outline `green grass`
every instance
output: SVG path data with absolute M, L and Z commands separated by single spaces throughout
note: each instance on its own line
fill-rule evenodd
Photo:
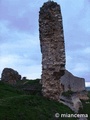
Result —
M 16 89 L 12 86 L 4 83 L 0 81 L 0 99 L 11 97 L 16 96 L 23 94 L 23 92 L 21 92 L 21 91 Z
M 23 91 L 27 94 L 37 95 L 41 95 L 41 91 L 42 87 L 40 83 L 39 84 L 40 79 L 35 79 L 37 80 L 22 80 L 18 81 L 16 85 L 15 84 L 15 88 L 16 88 Z
M 68 113 L 72 113 L 72 111 L 67 107 L 57 102 L 49 100 L 39 96 L 27 95 L 20 95 L 22 96 L 18 96 L 5 99 L 1 100 L 0 101 L 0 120 L 55 120 L 55 113 L 66 113 L 68 110 Z M 73 118 L 72 120 L 74 120 Z
M 25 92 L 24 93 L 23 88 L 28 88 L 28 86 L 33 86 L 33 84 L 36 89 L 41 89 L 40 86 L 36 87 L 35 86 L 35 85 L 39 85 L 39 80 L 33 81 L 28 81 L 28 79 L 26 83 L 26 81 L 18 81 L 17 86 L 13 86 L 0 82 L 0 120 L 76 120 L 75 118 L 63 118 L 59 117 L 58 119 L 55 118 L 55 113 L 64 114 L 69 113 L 67 114 L 72 114 L 73 112 L 67 107 L 62 104 L 52 100 L 47 99 L 40 95 L 36 94 L 27 94 L 27 92 Z M 90 110 L 90 108 L 88 108 L 88 113 Z M 86 105 L 85 112 L 87 108 L 87 106 Z M 20 90 L 19 88 L 20 85 Z
M 85 101 L 82 100 L 83 105 L 83 109 L 80 109 L 79 113 L 88 114 L 88 120 L 90 120 L 90 99 Z M 90 97 L 90 90 L 88 93 L 89 99 Z
M 71 95 L 75 92 L 73 92 L 70 90 L 66 91 L 68 92 L 63 92 L 62 95 L 67 97 L 71 97 Z

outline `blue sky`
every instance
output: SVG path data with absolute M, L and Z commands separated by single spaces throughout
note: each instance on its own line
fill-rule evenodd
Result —
M 39 24 L 38 26 L 39 12 L 40 8 L 46 0 L 39 0 L 35 1 L 25 0 L 0 0 L 0 75 L 3 69 L 3 68 L 8 67 L 12 68 L 16 70 L 23 76 L 28 76 L 26 77 L 32 79 L 36 78 L 40 78 L 41 74 L 41 53 L 40 49 L 39 32 Z M 88 83 L 90 80 L 90 63 L 89 65 L 90 57 L 90 7 L 90 1 L 88 0 L 77 0 L 79 1 L 73 0 L 55 0 L 59 5 L 60 3 L 63 18 L 64 38 L 65 38 L 66 58 L 66 69 L 68 70 L 75 75 L 79 77 L 83 77 Z

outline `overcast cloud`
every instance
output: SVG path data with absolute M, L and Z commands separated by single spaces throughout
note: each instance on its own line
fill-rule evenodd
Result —
M 8 67 L 12 68 L 18 71 L 22 76 L 26 76 L 31 79 L 36 78 L 40 78 L 41 74 L 41 55 L 39 37 L 38 24 L 39 14 L 39 10 L 45 1 L 46 0 L 29 1 L 31 0 L 0 0 L 0 75 L 3 69 L 3 68 Z M 66 56 L 66 69 L 67 69 L 75 75 L 79 76 L 80 77 L 84 77 L 86 81 L 90 81 L 90 63 L 89 65 L 90 57 L 90 7 L 90 1 L 88 0 L 77 0 L 79 1 L 73 0 L 56 0 L 57 3 L 60 4 L 63 18 L 64 36 L 65 40 Z

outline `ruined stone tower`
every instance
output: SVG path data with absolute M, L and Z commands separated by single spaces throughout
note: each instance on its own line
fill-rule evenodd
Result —
M 51 99 L 58 100 L 60 99 L 61 90 L 60 83 L 60 77 L 64 74 L 65 66 L 65 54 L 64 37 L 63 32 L 62 17 L 60 7 L 57 3 L 52 1 L 49 1 L 45 3 L 44 4 L 40 9 L 39 16 L 39 27 L 40 41 L 42 57 L 42 74 L 41 78 L 42 86 L 42 92 L 44 96 Z

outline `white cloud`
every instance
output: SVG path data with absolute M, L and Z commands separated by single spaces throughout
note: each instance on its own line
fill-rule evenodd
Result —
M 0 57 L 0 62 L 2 66 L 2 63 L 7 66 L 8 63 L 8 65 L 12 64 L 19 59 L 19 56 L 15 55 L 10 55 L 4 56 L 5 55 L 1 56 Z
M 1 59 L 2 67 L 0 65 L 0 70 L 2 70 L 5 66 L 14 68 L 19 71 L 26 76 L 32 77 L 32 78 L 39 75 L 40 76 L 42 74 L 38 71 L 42 71 L 40 69 L 41 61 L 40 44 L 38 32 L 38 18 L 40 7 L 44 4 L 42 3 L 47 1 L 43 0 L 32 1 L 28 0 L 12 0 L 1 0 L 0 7 L 0 55 Z M 86 81 L 88 79 L 89 81 L 90 74 L 89 76 L 90 66 L 89 62 L 90 60 L 90 55 L 89 57 L 90 50 L 89 46 L 90 46 L 90 18 L 90 4 L 89 0 L 78 0 L 78 4 L 77 5 L 77 1 L 71 0 L 57 0 L 56 2 L 61 5 L 62 14 L 63 18 L 64 30 L 66 50 L 66 65 L 67 69 L 75 75 L 82 76 L 80 77 L 85 76 Z M 87 74 L 88 71 L 88 76 Z
M 6 34 L 9 32 L 9 28 L 8 30 L 7 25 L 10 23 L 7 21 L 0 21 L 0 33 L 3 34 L 3 33 Z
M 32 65 L 30 66 L 22 66 L 19 70 L 22 75 L 28 77 L 26 78 L 32 79 L 41 78 L 41 65 Z M 22 68 L 22 69 L 21 70 L 21 68 Z
M 85 82 L 85 86 L 87 87 L 90 87 L 90 82 Z
M 37 62 L 32 59 L 26 58 L 28 59 L 21 58 L 20 56 L 16 55 L 9 55 L 5 56 L 1 56 L 0 61 L 0 65 L 1 63 L 0 68 L 0 72 L 1 74 L 3 69 L 9 67 L 7 68 L 12 68 L 16 70 L 23 76 L 25 76 L 31 79 L 40 78 L 41 74 L 41 64 L 40 63 L 36 63 L 35 65 L 35 62 Z
M 2 31 L 3 34 L 1 34 L 2 37 L 7 36 L 5 40 L 1 42 L 0 53 L 0 73 L 1 73 L 3 69 L 7 67 L 12 68 L 16 70 L 21 73 L 22 77 L 24 75 L 31 78 L 31 77 L 33 78 L 38 77 L 42 74 L 40 72 L 41 58 L 40 49 L 40 45 L 38 37 L 38 33 L 36 33 L 33 35 L 21 32 L 17 33 L 19 32 L 8 28 L 9 27 L 5 24 L 1 24 L 5 27 L 6 31 L 7 32 Z M 37 74 L 36 72 L 37 69 Z
M 90 54 L 90 47 L 88 47 L 84 49 L 84 53 L 86 54 Z
M 87 63 L 79 63 L 75 64 L 75 67 L 73 69 L 73 71 L 78 73 L 81 72 L 85 72 L 89 70 L 89 67 Z
M 3 69 L 8 67 L 9 68 L 14 68 L 12 69 L 16 68 L 19 58 L 20 60 L 19 56 L 15 55 L 5 55 L 7 56 L 3 55 L 4 56 L 0 56 L 0 72 L 1 74 Z

